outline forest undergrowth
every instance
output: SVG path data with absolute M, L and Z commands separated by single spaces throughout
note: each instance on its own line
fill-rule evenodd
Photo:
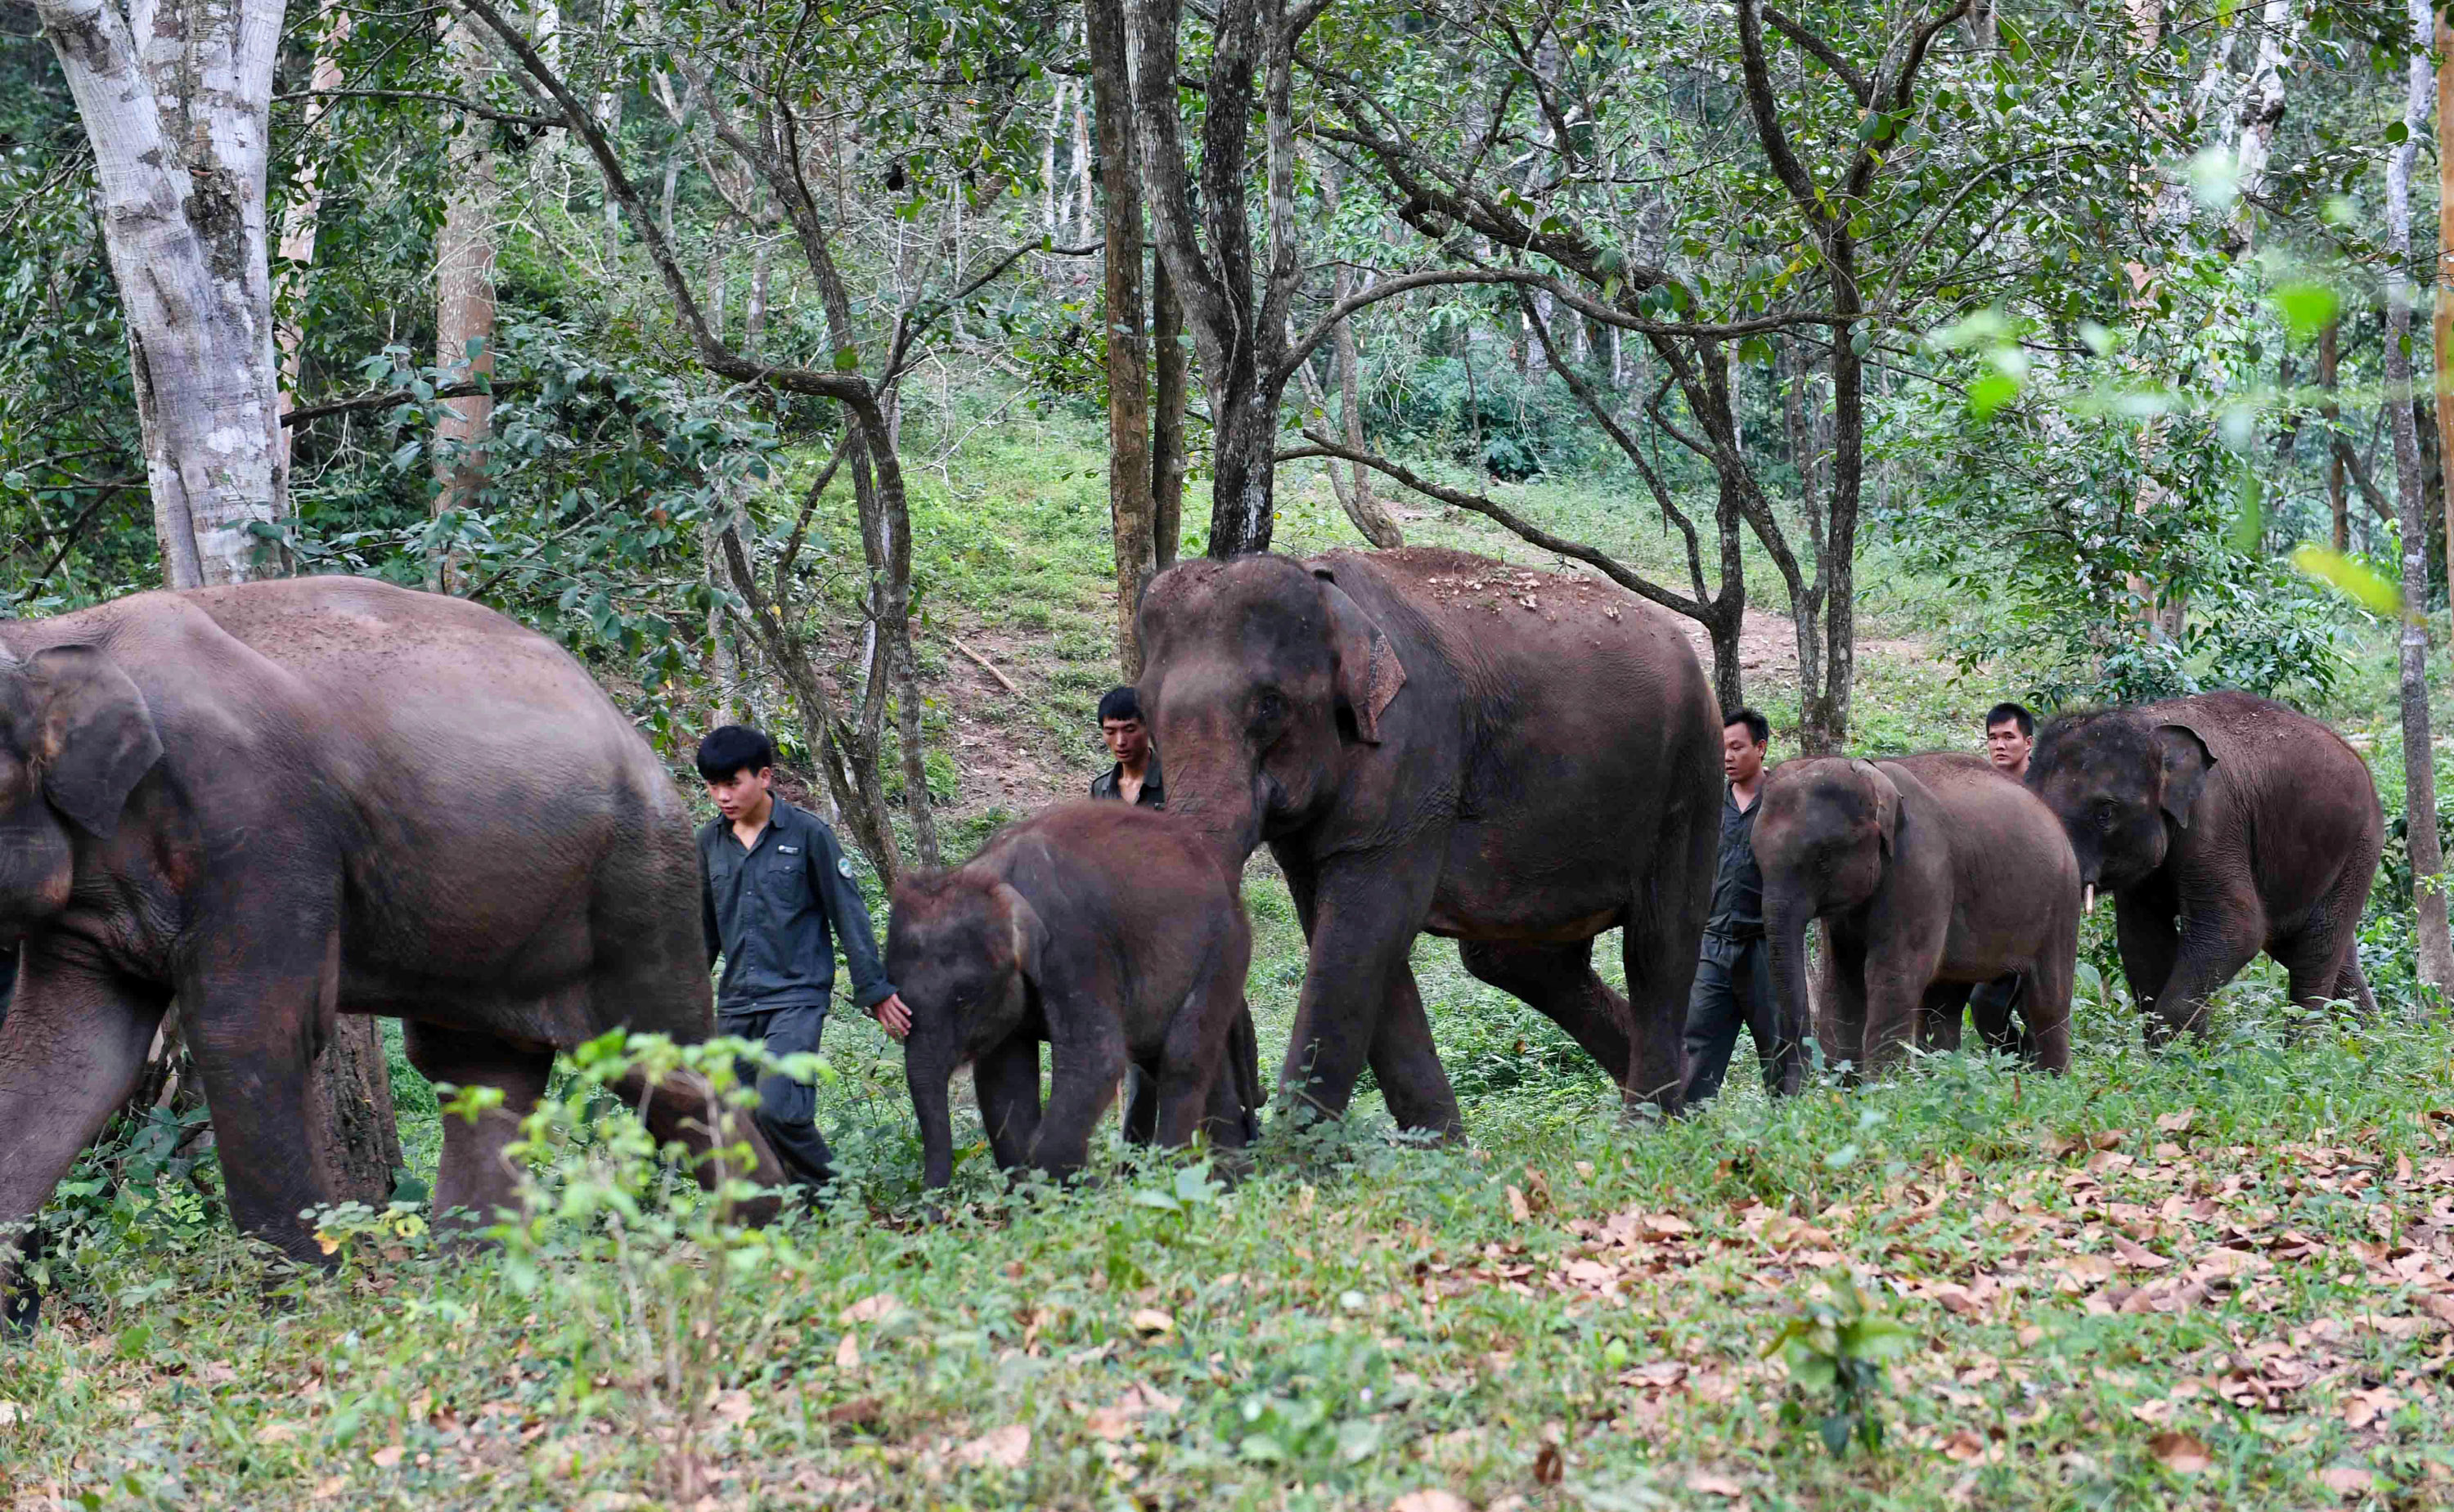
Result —
M 1076 1189 L 1006 1186 L 973 1124 L 945 1214 L 928 1212 L 898 1054 L 866 1020 L 830 1025 L 820 1114 L 848 1175 L 835 1200 L 765 1231 L 746 1231 L 643 1148 L 573 1062 L 536 1124 L 528 1219 L 476 1255 L 438 1249 L 422 1201 L 445 1105 L 394 1060 L 412 1182 L 390 1212 L 327 1215 L 339 1275 L 280 1275 L 227 1228 L 212 1170 L 149 1167 L 134 1142 L 84 1163 L 50 1210 L 51 1294 L 36 1336 L 0 1348 L 0 1503 L 21 1506 L 1398 1508 L 2428 1506 L 2454 1502 L 2454 1029 L 2414 992 L 2397 918 L 2373 907 L 2368 947 L 2381 1017 L 2297 1022 L 2263 965 L 2221 997 L 2210 1042 L 2150 1052 L 2114 970 L 2106 918 L 2090 921 L 2069 1076 L 2044 1079 L 1980 1054 L 1929 1058 L 1880 1087 L 1766 1100 L 1745 1052 L 1712 1109 L 1668 1125 L 1622 1124 L 1616 1092 L 1548 1022 L 1465 975 L 1447 944 L 1420 941 L 1415 965 L 1471 1129 L 1466 1144 L 1428 1148 L 1398 1136 L 1369 1091 L 1340 1128 L 1273 1115 L 1257 1167 L 1233 1184 L 1206 1159 L 1126 1158 Z M 1088 710 L 1106 682 L 1104 490 L 1094 453 L 1057 427 L 1012 426 L 915 491 L 932 738 L 946 743 L 955 853 L 1095 771 Z M 1868 651 L 1860 690 L 1862 749 L 1965 744 L 1995 695 L 1918 656 Z M 1263 859 L 1247 878 L 1257 942 L 1250 985 L 1266 1057 L 1283 1044 L 1304 961 L 1291 905 Z M 1922 633 L 1976 607 L 1878 565 L 1864 569 L 1881 633 Z M 1324 488 L 1281 488 L 1280 547 L 1301 552 L 1354 539 Z M 2400 765 L 2384 698 L 2331 713 L 2388 774 Z M 1415 539 L 1495 549 L 1488 527 L 1433 512 L 1406 521 Z M 1599 485 L 1559 485 L 1540 503 L 1602 518 Z M 1019 692 L 996 686 L 948 637 L 993 651 Z M 2364 662 L 2343 696 L 2364 700 L 2378 671 Z M 992 769 L 964 744 L 1019 756 Z M 1759 700 L 1782 718 L 1777 671 Z

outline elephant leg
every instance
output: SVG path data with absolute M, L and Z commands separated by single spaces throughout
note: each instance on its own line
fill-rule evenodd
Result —
M 1867 1075 L 1867 1025 L 1869 1011 L 1866 981 L 1867 952 L 1862 940 L 1846 936 L 1827 923 L 1822 981 L 1830 1020 L 1826 1054 L 1828 1063 L 1849 1066 L 1848 1079 L 1854 1085 Z
M 1966 992 L 1967 1005 L 1983 1044 L 1991 1051 L 2033 1056 L 2032 1031 L 2022 1027 L 2020 1021 L 2029 1016 L 2022 1003 L 2032 985 L 2022 974 L 2014 973 L 1977 985 Z
M 1971 995 L 1971 986 L 1966 984 L 1936 983 L 1927 987 L 1921 1004 L 1918 1041 L 1921 1047 L 1934 1053 L 1957 1053 L 1961 1047 L 1963 1022 Z
M 2179 953 L 2179 937 L 2173 911 L 2129 892 L 2115 898 L 2117 945 L 2126 984 L 2138 1012 L 2152 1025 L 2158 998 L 2172 974 Z M 2157 1037 L 2152 1027 L 2148 1032 L 2151 1041 Z
M 1649 1103 L 1666 1117 L 1683 1112 L 1689 1069 L 1684 1046 L 1720 843 L 1720 802 L 1717 793 L 1705 806 L 1670 805 L 1651 865 L 1635 878 L 1633 905 L 1622 921 L 1621 951 L 1627 994 L 1619 1023 L 1629 1043 L 1626 1065 L 1619 1075 L 1626 1113 Z M 1800 1055 L 1811 1023 L 1800 1022 L 1788 1025 Z
M 1041 1122 L 1039 1040 L 1028 1033 L 1015 1033 L 976 1059 L 973 1070 L 976 1097 L 994 1157 L 1000 1170 L 1014 1172 L 1025 1164 Z
M 1936 963 L 1933 950 L 1914 950 L 1895 944 L 1890 948 L 1869 949 L 1864 969 L 1864 1039 L 1867 1075 L 1878 1077 L 1906 1062 L 1919 1026 L 1921 1009 Z
M 2070 1026 L 2077 947 L 2076 930 L 2057 930 L 2030 971 L 2022 974 L 2017 1004 L 2024 1027 L 2019 1039 L 2023 1062 L 2057 1076 L 2067 1072 L 2070 1061 Z
M 30 1224 L 61 1178 L 135 1088 L 167 1001 L 120 978 L 66 966 L 36 947 L 26 949 L 14 1005 L 0 1029 L 0 1301 L 12 1323 L 31 1324 L 35 1297 L 16 1287 L 17 1255 L 31 1252 Z
M 463 1087 L 490 1086 L 502 1091 L 502 1102 L 471 1120 L 447 1111 L 443 1116 L 443 1144 L 431 1209 L 438 1228 L 453 1225 L 466 1234 L 494 1222 L 498 1213 L 517 1210 L 517 1178 L 503 1151 L 518 1136 L 518 1125 L 545 1092 L 554 1056 L 548 1046 L 517 1044 L 493 1035 L 412 1021 L 404 1023 L 404 1045 L 411 1064 L 430 1081 Z M 665 1093 L 674 1118 L 686 1117 L 687 1094 L 675 1087 Z M 703 1101 L 695 1114 L 705 1120 Z
M 1456 1100 L 1437 1053 L 1407 958 L 1437 885 L 1439 855 L 1427 847 L 1418 854 L 1343 861 L 1336 866 L 1316 871 L 1308 859 L 1279 855 L 1310 945 L 1307 971 L 1281 1072 L 1282 1088 L 1331 1117 L 1343 1116 L 1363 1067 L 1371 1065 L 1392 1116 L 1401 1127 L 1455 1135 L 1463 1127 Z
M 333 1200 L 334 1183 L 312 1133 L 317 1117 L 312 1066 L 336 1011 L 340 962 L 337 925 L 319 930 L 293 911 L 297 903 L 275 896 L 255 901 L 258 912 L 246 921 L 225 921 L 211 931 L 231 943 L 222 951 L 211 953 L 175 988 L 182 1011 L 182 1027 L 196 1062 L 211 1116 L 231 1214 L 241 1232 L 265 1240 L 301 1264 L 329 1264 L 303 1213 Z M 272 919 L 297 920 L 297 930 L 274 935 Z
M 2375 1004 L 2359 970 L 2357 950 L 2359 923 L 2369 893 L 2369 875 L 2356 866 L 2349 867 L 2292 941 L 2274 952 L 2291 976 L 2291 999 L 2303 1013 L 2316 1014 L 2328 1001 L 2347 1001 L 2368 1017 L 2375 1017 Z
M 1623 1089 L 1627 1086 L 1631 1044 L 1626 1030 L 1627 1004 L 1608 988 L 1592 967 L 1592 940 L 1564 945 L 1533 945 L 1511 942 L 1459 941 L 1459 960 L 1473 977 L 1510 993 L 1561 1025 Z
M 1170 1021 L 1159 1063 L 1159 1143 L 1172 1149 L 1189 1144 L 1197 1131 L 1205 1131 L 1214 1143 L 1242 1142 L 1241 1098 L 1234 1095 L 1238 1078 L 1230 1059 L 1237 1053 L 1239 1024 L 1250 1023 L 1244 990 L 1249 965 L 1249 945 L 1223 939 L 1205 972 Z M 1224 1122 L 1215 1115 L 1223 1104 L 1214 1091 L 1222 1084 L 1228 1088 L 1233 1107 Z
M 2160 1044 L 2184 1033 L 2203 1037 L 2208 1029 L 2207 1000 L 2253 961 L 2265 945 L 2259 907 L 2254 898 L 2229 896 L 2190 906 L 2187 928 L 2182 934 L 2173 970 L 2156 996 L 2155 1015 L 2147 1026 L 2151 1040 Z
M 1051 1033 L 1052 1066 L 1050 1097 L 1027 1145 L 1027 1162 L 1056 1181 L 1072 1177 L 1087 1163 L 1092 1133 L 1113 1101 L 1129 1055 L 1116 1014 L 1088 994 L 1043 974 L 1038 984 Z
M 2360 966 L 2356 935 L 2351 947 L 2347 949 L 2343 969 L 2332 994 L 2336 998 L 2353 1004 L 2365 1020 L 2373 1021 L 2379 1016 L 2379 1006 Z

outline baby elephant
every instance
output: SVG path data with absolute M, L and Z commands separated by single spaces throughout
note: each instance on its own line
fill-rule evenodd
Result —
M 962 1063 L 972 1063 L 978 1104 L 997 1164 L 1009 1171 L 1028 1164 L 1056 1178 L 1075 1172 L 1129 1062 L 1140 1065 L 1157 1086 L 1157 1140 L 1181 1146 L 1205 1124 L 1217 1144 L 1241 1147 L 1244 1108 L 1258 1104 L 1257 1067 L 1243 992 L 1252 942 L 1236 878 L 1194 829 L 1161 811 L 1111 803 L 1076 802 L 1006 827 L 965 865 L 908 880 L 895 888 L 887 946 L 887 966 L 914 1018 L 905 1046 L 908 1084 L 922 1133 L 928 1186 L 947 1185 L 953 1169 L 947 1083 Z M 1039 1105 L 1039 1042 L 1054 1046 L 1053 1084 L 1046 1112 Z
M 2056 1073 L 2068 1069 L 2068 1015 L 2082 893 L 2072 848 L 2049 808 L 1975 754 L 1929 753 L 1876 762 L 1827 757 L 1783 763 L 1765 782 L 1754 833 L 1776 988 L 1785 1025 L 1807 1022 L 1804 934 L 1809 919 L 1826 921 L 1824 1053 L 1874 1075 L 1901 1061 L 1928 1005 L 1956 1016 L 1972 985 L 2019 971 L 2034 1063 Z

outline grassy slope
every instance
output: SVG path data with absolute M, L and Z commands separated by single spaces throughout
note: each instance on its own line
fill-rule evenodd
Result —
M 433 1263 L 415 1241 L 353 1254 L 351 1276 L 259 1303 L 257 1267 L 219 1227 L 164 1212 L 82 1251 L 47 1333 L 1 1360 L 0 1497 L 226 1505 L 617 1505 L 672 1495 L 676 1406 L 714 1410 L 712 1505 L 1382 1506 L 1423 1486 L 1528 1506 L 2328 1504 L 2371 1474 L 2405 1505 L 2444 1502 L 2454 1476 L 2444 1323 L 2454 1318 L 2454 1114 L 2444 1111 L 2454 1035 L 2402 1002 L 2360 1033 L 2319 1025 L 2287 1044 L 2270 973 L 2230 993 L 2218 1044 L 2159 1058 L 2142 1052 L 2126 1005 L 2096 986 L 2082 1005 L 2075 1074 L 2047 1084 L 1976 1060 L 1940 1062 L 1875 1091 L 1768 1104 L 1741 1067 L 1712 1112 L 1670 1129 L 1621 1129 L 1611 1093 L 1549 1024 L 1461 974 L 1451 950 L 1425 941 L 1416 964 L 1476 1136 L 1464 1151 L 1398 1146 L 1373 1106 L 1341 1142 L 1280 1138 L 1260 1175 L 1224 1195 L 1151 1167 L 1089 1191 L 1008 1198 L 974 1160 L 952 1224 L 917 1224 L 899 1061 L 865 1021 L 836 1025 L 823 1116 L 870 1202 L 788 1227 L 786 1244 L 731 1291 L 703 1348 L 720 1365 L 656 1382 L 637 1367 L 603 1265 L 524 1293 L 495 1262 Z M 958 846 L 1088 776 L 1090 706 L 1107 681 L 1103 481 L 1078 428 L 1016 421 L 984 429 L 926 487 L 916 530 L 931 624 L 998 660 L 1024 692 L 1011 699 L 933 633 L 935 736 L 958 757 Z M 1879 1398 L 1889 1447 L 1837 1459 L 1780 1408 L 1802 1395 L 1763 1346 L 1851 1269 L 1917 1340 Z M 1957 742 L 1990 696 L 1910 657 L 1869 657 L 1860 722 L 1870 748 Z M 1259 938 L 1251 988 L 1267 1046 L 1282 1043 L 1303 955 L 1282 887 L 1257 865 L 1247 887 Z M 1354 539 L 1318 484 L 1286 499 L 1279 542 L 1299 552 Z M 1872 562 L 1878 630 L 1923 627 L 1953 612 Z M 1528 506 L 1603 535 L 1619 503 L 1599 489 L 1529 489 Z M 1411 520 L 1413 536 L 1539 560 L 1472 518 Z M 412 1146 L 432 1150 L 432 1099 L 403 1086 Z M 1616 543 L 1662 567 L 1666 545 L 1643 527 Z

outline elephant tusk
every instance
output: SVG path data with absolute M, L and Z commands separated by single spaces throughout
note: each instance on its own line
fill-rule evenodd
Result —
M 2096 899 L 2096 889 L 2093 884 L 2085 885 L 2083 889 L 2083 912 L 2092 914 L 2093 909 Z

